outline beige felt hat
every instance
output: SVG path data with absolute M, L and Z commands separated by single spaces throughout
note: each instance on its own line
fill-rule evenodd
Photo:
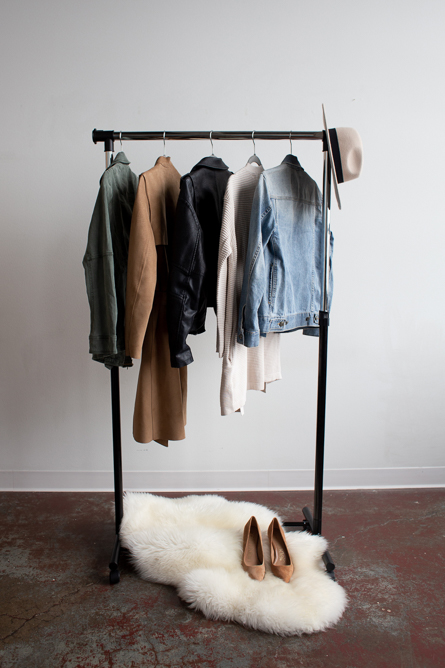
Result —
M 363 148 L 360 136 L 354 128 L 334 128 L 328 130 L 325 113 L 324 106 L 322 104 L 324 128 L 327 136 L 328 150 L 333 174 L 334 188 L 339 209 L 341 209 L 340 199 L 338 189 L 338 184 L 358 178 L 361 172 L 363 157 Z

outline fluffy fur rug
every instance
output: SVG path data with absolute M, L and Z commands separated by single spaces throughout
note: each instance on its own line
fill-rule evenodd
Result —
M 325 573 L 321 557 L 327 546 L 324 538 L 303 532 L 288 532 L 286 536 L 295 570 L 289 584 L 271 574 L 267 529 L 275 514 L 264 506 L 247 502 L 230 502 L 218 495 L 190 495 L 176 500 L 146 493 L 127 493 L 124 498 L 124 515 L 120 530 L 121 544 L 130 550 L 132 560 L 139 575 L 146 580 L 175 586 L 180 597 L 194 609 L 199 610 L 208 618 L 235 622 L 261 631 L 282 635 L 294 635 L 324 630 L 330 627 L 339 620 L 346 606 L 345 591 Z M 241 567 L 243 527 L 252 515 L 256 517 L 262 532 L 266 566 L 266 576 L 262 582 L 252 580 Z

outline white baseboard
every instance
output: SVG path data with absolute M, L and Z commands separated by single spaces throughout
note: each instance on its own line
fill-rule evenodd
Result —
M 241 491 L 303 490 L 314 489 L 314 471 L 310 469 L 302 470 L 238 471 L 128 471 L 123 474 L 124 490 L 162 492 Z M 397 468 L 352 469 L 327 469 L 324 473 L 324 489 L 330 490 L 341 489 L 361 489 L 431 487 L 445 487 L 445 467 L 401 467 Z M 113 491 L 113 473 L 109 471 L 0 471 L 0 491 Z

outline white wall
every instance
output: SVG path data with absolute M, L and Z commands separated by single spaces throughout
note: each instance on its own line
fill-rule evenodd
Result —
M 91 129 L 138 130 L 322 130 L 321 103 L 326 105 L 329 126 L 354 126 L 363 138 L 365 156 L 362 177 L 340 186 L 343 210 L 333 209 L 335 290 L 330 328 L 326 449 L 326 486 L 444 485 L 444 218 L 442 197 L 444 176 L 443 3 L 327 1 L 278 0 L 253 2 L 102 0 L 75 2 L 17 0 L 3 3 L 1 27 L 0 186 L 2 242 L 0 246 L 1 344 L 0 488 L 8 489 L 103 489 L 112 487 L 112 463 L 109 373 L 88 355 L 89 314 L 82 263 L 89 223 L 104 165 L 103 145 L 92 144 Z M 122 417 L 125 487 L 148 489 L 311 488 L 314 456 L 317 365 L 317 340 L 295 333 L 282 336 L 283 380 L 269 386 L 267 394 L 249 392 L 246 416 L 219 417 L 220 361 L 215 353 L 215 321 L 209 310 L 207 333 L 190 340 L 196 362 L 189 368 L 188 438 L 165 449 L 156 443 L 141 446 L 132 439 L 131 426 L 138 367 L 121 373 Z M 208 142 L 176 142 L 167 146 L 174 164 L 183 174 L 211 150 Z M 136 174 L 151 167 L 162 150 L 162 142 L 124 144 Z M 215 151 L 234 171 L 242 167 L 253 150 L 249 142 L 215 142 Z M 322 168 L 320 143 L 293 143 L 303 167 L 320 183 Z M 290 148 L 286 142 L 256 142 L 265 168 L 278 164 Z

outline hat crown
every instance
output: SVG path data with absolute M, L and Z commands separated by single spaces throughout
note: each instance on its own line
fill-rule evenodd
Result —
M 340 127 L 336 129 L 342 170 L 343 174 L 343 181 L 349 181 L 358 178 L 361 172 L 363 161 L 363 147 L 361 138 L 358 132 L 354 128 Z

